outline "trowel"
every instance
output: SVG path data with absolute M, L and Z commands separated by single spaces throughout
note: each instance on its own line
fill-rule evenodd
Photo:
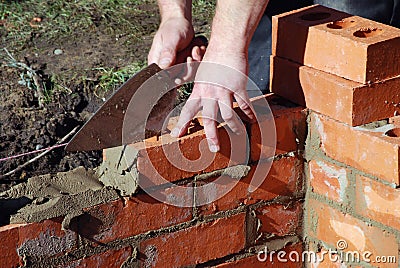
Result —
M 121 86 L 99 109 L 83 126 L 68 143 L 65 149 L 68 151 L 82 151 L 99 150 L 128 144 L 140 141 L 148 137 L 161 134 L 162 126 L 164 120 L 173 108 L 175 97 L 174 91 L 165 92 L 161 90 L 164 87 L 173 87 L 175 84 L 173 75 L 161 69 L 157 64 L 153 63 L 140 71 L 134 75 Z M 197 36 L 192 41 L 188 47 L 178 53 L 175 64 L 184 63 L 191 54 L 193 47 L 207 46 L 207 39 L 203 36 Z M 143 86 L 145 83 L 148 90 L 148 94 L 143 94 Z M 145 111 L 150 105 L 153 105 L 150 113 Z M 136 97 L 135 104 L 132 104 L 132 99 L 136 93 Z M 145 133 L 135 132 L 142 128 Z M 129 116 L 129 124 L 126 123 L 126 116 Z M 158 100 L 156 95 L 160 92 L 161 96 Z M 139 95 L 139 102 L 137 99 Z

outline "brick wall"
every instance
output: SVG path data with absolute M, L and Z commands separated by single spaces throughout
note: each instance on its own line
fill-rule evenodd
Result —
M 8 225 L 0 227 L 1 248 L 0 267 L 280 267 L 398 267 L 400 235 L 399 149 L 398 113 L 400 108 L 399 78 L 400 30 L 320 6 L 314 6 L 274 17 L 273 32 L 274 39 L 271 60 L 271 89 L 275 93 L 253 99 L 253 104 L 259 108 L 259 102 L 267 101 L 273 114 L 266 113 L 255 123 L 245 123 L 248 134 L 244 142 L 239 142 L 221 126 L 219 132 L 223 145 L 220 152 L 213 154 L 208 151 L 203 130 L 196 125 L 190 127 L 189 134 L 177 141 L 167 134 L 132 146 L 104 150 L 104 163 L 97 171 L 101 184 L 89 174 L 80 177 L 74 172 L 67 175 L 91 185 L 62 190 L 56 182 L 68 174 L 33 179 L 0 195 L 8 204 Z M 232 157 L 233 146 L 244 156 L 237 159 Z M 41 194 L 44 188 L 53 188 L 52 196 Z M 351 256 L 361 256 L 358 261 Z
M 271 83 L 273 92 L 299 104 L 305 105 L 309 108 L 308 123 L 308 136 L 306 142 L 305 158 L 306 196 L 304 220 L 304 235 L 306 248 L 310 251 L 319 253 L 315 263 L 308 262 L 306 266 L 315 267 L 398 267 L 400 235 L 400 216 L 397 201 L 400 197 L 399 184 L 399 148 L 400 142 L 396 125 L 399 102 L 400 67 L 398 63 L 400 30 L 368 20 L 319 6 L 315 6 L 280 15 L 274 18 L 274 29 L 275 39 L 271 61 L 273 67 Z M 302 50 L 302 54 L 293 54 L 291 43 Z M 293 31 L 300 32 L 295 38 L 289 36 Z
M 179 148 L 187 159 L 208 158 L 209 150 L 202 150 L 204 135 L 203 129 L 192 129 L 191 133 L 178 141 L 164 136 L 160 139 L 152 138 L 132 147 L 132 154 L 121 148 L 105 149 L 104 154 L 105 160 L 99 172 L 104 172 L 100 178 L 108 187 L 115 187 L 120 195 L 127 192 L 126 185 L 134 185 L 127 180 L 135 180 L 142 188 L 131 189 L 132 195 L 118 198 L 89 207 L 83 207 L 79 212 L 30 223 L 17 223 L 0 227 L 0 235 L 3 239 L 0 261 L 2 267 L 16 267 L 20 265 L 28 267 L 184 267 L 196 265 L 200 267 L 247 267 L 252 264 L 270 267 L 278 263 L 274 255 L 256 257 L 263 249 L 302 252 L 302 208 L 304 199 L 302 154 L 306 127 L 306 114 L 304 109 L 273 95 L 269 95 L 252 101 L 268 100 L 274 120 L 267 119 L 259 124 L 266 127 L 272 121 L 278 127 L 276 135 L 277 145 L 275 155 L 267 143 L 262 142 L 261 131 L 258 123 L 248 124 L 247 128 L 252 134 L 247 147 L 248 159 L 246 163 L 229 163 L 229 140 L 225 141 L 225 146 L 219 153 L 209 156 L 211 160 L 205 168 L 193 172 L 178 168 L 172 164 L 180 160 L 175 150 Z M 256 176 L 262 176 L 261 185 L 251 192 L 249 187 Z M 121 165 L 116 163 L 120 158 L 122 152 L 128 161 Z M 178 200 L 181 207 L 167 204 L 169 200 Z M 102 178 L 106 176 L 115 178 L 117 172 L 119 181 Z M 134 163 L 134 171 L 129 172 L 125 169 Z M 202 187 L 219 179 L 211 188 Z M 156 184 L 158 195 L 154 196 L 152 190 Z M 301 267 L 301 263 L 292 262 L 292 267 Z M 220 129 L 222 140 L 226 134 L 225 130 Z M 222 196 L 218 199 L 208 203 L 215 196 Z M 121 180 L 128 183 L 121 185 Z M 231 189 L 227 194 L 225 189 Z

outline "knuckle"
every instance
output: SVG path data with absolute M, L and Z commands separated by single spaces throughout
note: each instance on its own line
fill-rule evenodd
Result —
M 234 119 L 234 115 L 232 111 L 227 111 L 229 112 L 226 112 L 222 114 L 222 118 L 226 121 L 233 121 Z

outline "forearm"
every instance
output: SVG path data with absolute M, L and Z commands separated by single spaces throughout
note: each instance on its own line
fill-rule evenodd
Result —
M 158 3 L 161 15 L 161 20 L 164 21 L 171 18 L 184 18 L 191 22 L 192 18 L 192 0 L 158 0 Z
M 212 31 L 210 41 L 210 47 L 216 46 L 220 51 L 246 52 L 254 32 L 261 18 L 268 3 L 268 0 L 218 0 L 216 11 L 212 26 Z

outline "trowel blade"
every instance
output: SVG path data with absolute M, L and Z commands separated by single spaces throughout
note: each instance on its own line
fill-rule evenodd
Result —
M 157 64 L 151 64 L 136 74 L 123 84 L 101 107 L 86 123 L 75 135 L 68 144 L 65 149 L 68 151 L 83 151 L 98 150 L 123 145 L 123 123 L 126 110 L 132 98 L 135 93 L 145 81 L 162 70 Z M 135 140 L 131 140 L 130 142 L 135 142 Z

